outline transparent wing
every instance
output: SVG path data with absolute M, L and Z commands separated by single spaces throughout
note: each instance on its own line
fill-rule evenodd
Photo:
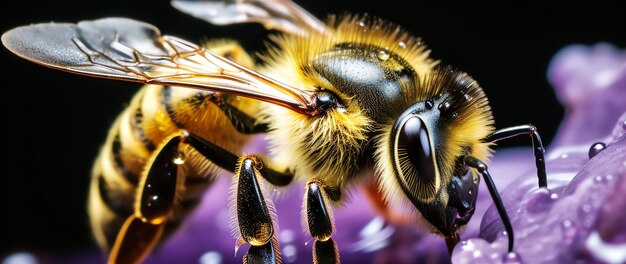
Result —
M 170 36 L 162 36 L 156 27 L 139 21 L 123 18 L 106 18 L 98 20 L 80 22 L 76 24 L 40 24 L 15 28 L 2 35 L 2 42 L 9 50 L 26 59 L 48 67 L 91 76 L 152 84 L 180 86 L 227 93 L 254 98 L 286 107 L 298 112 L 312 115 L 311 93 L 278 82 L 226 59 L 192 43 Z
M 174 0 L 170 3 L 176 8 L 183 12 L 217 25 L 224 25 L 249 22 L 262 24 L 265 28 L 278 30 L 286 33 L 295 34 L 304 34 L 308 32 L 316 32 L 323 33 L 327 32 L 327 27 L 318 19 L 296 4 L 289 0 Z

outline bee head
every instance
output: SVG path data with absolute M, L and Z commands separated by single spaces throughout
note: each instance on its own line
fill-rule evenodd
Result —
M 464 165 L 463 158 L 468 155 L 476 156 L 486 160 L 489 155 L 489 145 L 480 140 L 492 131 L 492 119 L 487 101 L 482 91 L 472 79 L 463 73 L 442 67 L 434 70 L 420 85 L 420 90 L 431 93 L 422 95 L 421 100 L 406 109 L 383 134 L 378 143 L 377 155 L 378 159 L 377 168 L 383 191 L 388 200 L 399 200 L 411 207 L 417 209 L 424 219 L 434 227 L 434 231 L 448 237 L 454 236 L 459 228 L 467 223 L 473 214 L 477 196 L 478 176 Z

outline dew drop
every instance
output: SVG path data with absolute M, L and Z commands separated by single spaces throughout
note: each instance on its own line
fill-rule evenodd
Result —
M 464 99 L 465 97 L 466 101 L 470 101 L 474 98 L 468 94 L 464 94 Z
M 576 229 L 573 222 L 571 220 L 567 219 L 561 222 L 561 228 L 562 236 L 567 239 L 570 239 L 574 237 L 576 233 Z
M 582 206 L 582 211 L 586 213 L 589 213 L 591 210 L 591 206 L 587 204 L 586 204 Z
M 285 244 L 293 242 L 295 238 L 295 234 L 292 230 L 286 229 L 280 232 L 279 239 L 281 243 L 285 243 Z
M 558 193 L 552 193 L 550 196 L 551 199 L 553 200 L 557 200 L 559 197 Z
M 626 121 L 625 119 L 622 123 L 622 129 L 626 131 Z
M 282 253 L 283 260 L 287 263 L 292 263 L 296 261 L 297 259 L 297 248 L 293 245 L 288 245 L 283 248 Z
M 200 256 L 199 261 L 200 264 L 217 264 L 222 263 L 222 258 L 221 254 L 215 251 L 209 251 Z
M 380 59 L 382 61 L 386 61 L 390 56 L 386 51 L 380 50 L 377 55 L 378 59 Z
M 186 157 L 184 153 L 180 152 L 178 152 L 176 156 L 173 158 L 172 162 L 176 164 L 177 165 L 183 165 L 185 161 Z
M 603 181 L 603 177 L 599 175 L 595 177 L 594 176 L 594 181 L 598 183 L 602 182 Z
M 500 253 L 496 252 L 492 253 L 491 253 L 489 257 L 492 261 L 494 261 L 501 258 L 501 257 Z
M 38 263 L 38 262 L 37 258 L 33 255 L 29 253 L 25 252 L 18 252 L 7 256 L 2 262 L 4 264 L 34 264 Z
M 503 256 L 503 263 L 508 264 L 519 264 L 523 263 L 522 259 L 521 258 L 517 253 L 513 252 L 510 252 Z
M 601 142 L 597 142 L 597 143 L 592 144 L 588 152 L 588 155 L 590 159 L 592 158 L 606 148 L 606 144 Z
M 405 42 L 401 41 L 397 44 L 400 46 L 400 47 L 404 49 L 408 47 L 407 46 Z
M 364 28 L 365 27 L 365 23 L 362 21 L 358 21 L 357 24 L 358 26 Z

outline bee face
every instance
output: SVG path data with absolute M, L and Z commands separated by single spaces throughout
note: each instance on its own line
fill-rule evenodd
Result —
M 436 67 L 418 85 L 418 91 L 421 95 L 421 100 L 408 107 L 387 129 L 379 139 L 377 153 L 378 160 L 377 168 L 384 192 L 388 199 L 404 201 L 411 208 L 417 209 L 428 222 L 433 225 L 435 231 L 446 236 L 452 236 L 460 226 L 465 225 L 473 213 L 477 193 L 478 177 L 466 168 L 462 160 L 464 156 L 473 155 L 486 159 L 489 155 L 489 145 L 480 141 L 491 131 L 492 120 L 486 98 L 478 85 L 467 75 L 447 67 Z

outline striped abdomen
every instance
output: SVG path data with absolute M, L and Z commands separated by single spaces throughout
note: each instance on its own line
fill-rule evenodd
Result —
M 236 130 L 224 113 L 215 103 L 211 102 L 211 93 L 182 88 L 153 86 L 148 85 L 135 95 L 131 103 L 116 120 L 109 133 L 107 140 L 94 164 L 89 201 L 89 213 L 93 232 L 99 244 L 106 249 L 110 249 L 124 220 L 130 215 L 134 213 L 136 193 L 145 171 L 149 168 L 151 160 L 165 140 L 184 129 L 238 155 L 249 137 L 241 134 Z M 174 211 L 168 221 L 168 229 L 172 230 L 200 200 L 202 194 L 214 179 L 220 169 L 191 148 L 185 148 L 183 152 L 185 156 L 185 163 L 179 170 L 179 183 L 177 187 L 177 201 Z M 257 104 L 254 100 L 239 98 L 231 101 L 231 105 L 245 112 L 255 111 Z

